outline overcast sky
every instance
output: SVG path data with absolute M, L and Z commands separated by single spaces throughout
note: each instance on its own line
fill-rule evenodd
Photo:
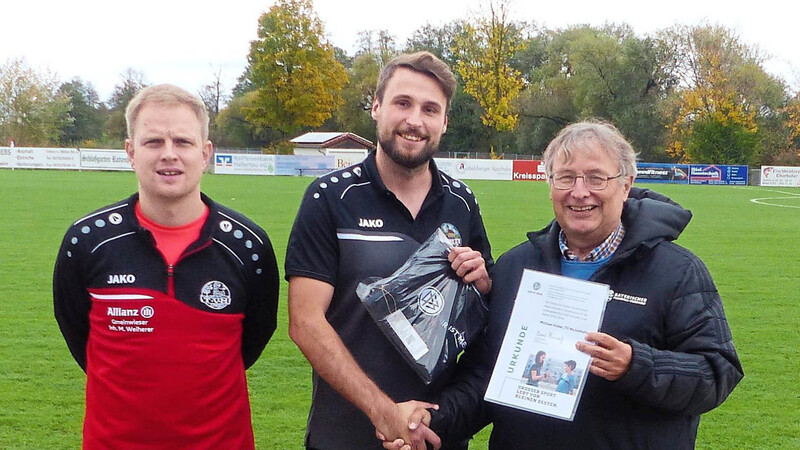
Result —
M 131 68 L 143 73 L 148 84 L 169 82 L 194 91 L 213 80 L 214 70 L 221 70 L 225 88 L 230 89 L 244 69 L 250 41 L 256 38 L 257 21 L 260 14 L 267 11 L 274 1 L 234 0 L 225 1 L 147 0 L 127 1 L 101 0 L 3 0 L 0 8 L 0 65 L 10 58 L 24 57 L 34 69 L 53 71 L 63 82 L 77 76 L 93 84 L 103 100 L 107 99 L 125 70 Z M 676 24 L 719 23 L 737 31 L 744 42 L 756 46 L 772 56 L 765 66 L 768 72 L 780 76 L 792 86 L 800 86 L 800 46 L 797 42 L 797 11 L 792 2 L 772 0 L 750 1 L 689 0 L 653 1 L 568 1 L 511 0 L 512 19 L 534 21 L 551 29 L 586 23 L 598 26 L 608 21 L 629 23 L 640 36 Z M 442 25 L 455 19 L 468 18 L 480 10 L 481 0 L 413 0 L 391 1 L 359 0 L 315 0 L 314 6 L 332 43 L 353 55 L 358 30 L 387 29 L 402 46 L 412 32 L 427 23 Z

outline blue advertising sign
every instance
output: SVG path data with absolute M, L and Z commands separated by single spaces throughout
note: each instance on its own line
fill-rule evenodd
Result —
M 689 172 L 689 184 L 711 184 L 734 185 L 747 185 L 748 179 L 748 166 L 715 165 L 691 165 Z
M 689 165 L 685 164 L 653 163 L 637 162 L 637 173 L 636 182 L 668 183 L 687 184 L 689 181 Z
M 276 155 L 276 175 L 307 175 L 318 176 L 336 169 L 335 156 L 287 155 Z

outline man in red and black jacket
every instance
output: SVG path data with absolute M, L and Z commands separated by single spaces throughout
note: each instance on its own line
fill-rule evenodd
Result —
M 65 235 L 54 270 L 54 313 L 71 353 L 87 375 L 83 448 L 187 448 L 254 448 L 254 444 L 245 372 L 257 359 L 276 328 L 278 273 L 274 252 L 266 232 L 244 216 L 216 203 L 200 192 L 200 179 L 211 155 L 212 145 L 207 139 L 209 119 L 201 99 L 173 85 L 148 86 L 133 99 L 126 110 L 129 138 L 124 146 L 139 183 L 138 193 L 127 199 L 100 209 L 74 223 Z

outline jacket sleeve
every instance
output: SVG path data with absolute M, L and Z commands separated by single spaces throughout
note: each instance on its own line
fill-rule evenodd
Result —
M 64 338 L 73 357 L 81 368 L 86 372 L 86 348 L 89 332 L 89 314 L 91 303 L 83 276 L 85 272 L 83 266 L 86 260 L 86 256 L 82 251 L 80 246 L 72 243 L 73 237 L 69 230 L 65 236 L 57 257 L 54 270 L 53 283 L 54 315 Z
M 633 356 L 629 370 L 621 379 L 612 384 L 637 400 L 658 408 L 682 414 L 702 414 L 720 405 L 743 377 L 743 370 L 732 341 L 732 337 L 718 292 L 705 265 L 695 256 L 683 249 L 675 249 L 688 253 L 690 263 L 678 285 L 665 317 L 665 346 L 668 350 L 658 349 L 633 340 L 626 341 L 632 346 Z
M 251 367 L 257 360 L 276 329 L 279 289 L 279 276 L 275 254 L 271 243 L 267 235 L 262 230 L 258 230 L 263 242 L 263 247 L 257 260 L 264 263 L 261 267 L 262 273 L 249 272 L 248 293 L 247 304 L 243 321 L 242 354 L 245 368 Z
M 480 338 L 470 345 L 459 360 L 456 372 L 454 376 L 435 401 L 439 406 L 438 410 L 430 409 L 432 416 L 430 427 L 442 440 L 444 444 L 461 441 L 469 438 L 490 423 L 489 412 L 484 400 L 484 395 L 488 385 L 497 352 L 492 352 L 492 345 L 489 341 L 488 334 L 484 333 Z
M 472 238 L 470 242 L 466 244 L 474 250 L 481 252 L 486 264 L 487 271 L 491 269 L 494 264 L 494 261 L 491 252 L 491 247 L 482 218 L 478 204 L 476 203 L 470 218 L 470 234 Z

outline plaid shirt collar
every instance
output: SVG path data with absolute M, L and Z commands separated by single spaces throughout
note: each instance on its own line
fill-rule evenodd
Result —
M 591 262 L 607 258 L 614 254 L 623 240 L 625 233 L 625 229 L 621 222 L 615 231 L 610 234 L 606 240 L 597 247 L 591 251 L 582 262 Z M 578 261 L 578 257 L 573 252 L 569 250 L 563 230 L 559 231 L 559 244 L 560 250 L 564 259 L 570 261 Z

